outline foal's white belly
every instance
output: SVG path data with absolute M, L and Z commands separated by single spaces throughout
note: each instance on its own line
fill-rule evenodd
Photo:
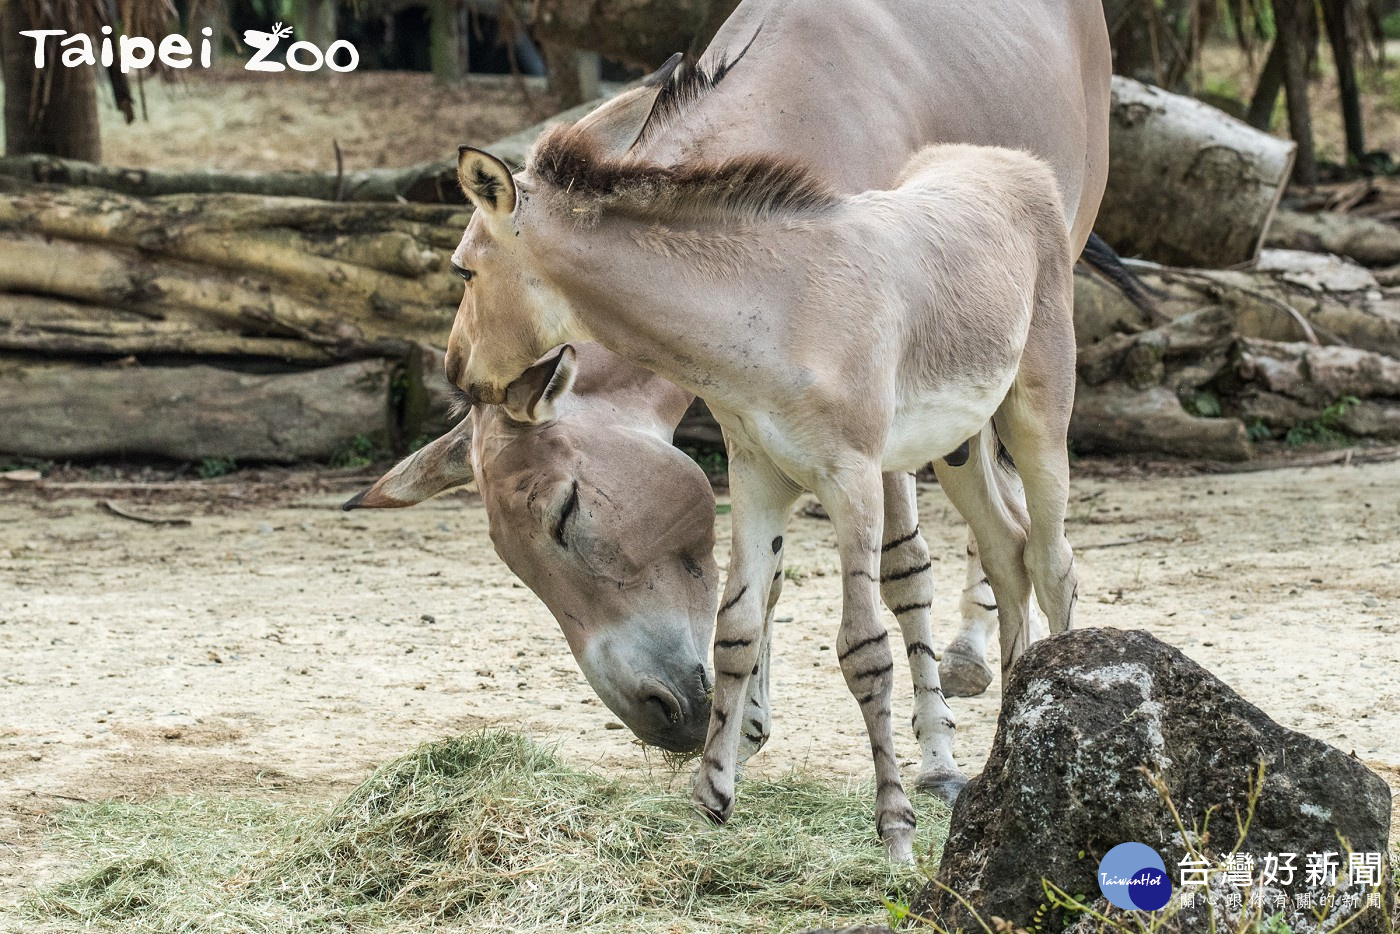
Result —
M 900 400 L 886 440 L 881 469 L 888 472 L 917 470 L 929 462 L 953 451 L 964 441 L 977 434 L 996 411 L 1008 392 L 1015 376 L 1012 370 L 999 384 L 951 388 L 937 392 L 920 394 L 917 398 Z

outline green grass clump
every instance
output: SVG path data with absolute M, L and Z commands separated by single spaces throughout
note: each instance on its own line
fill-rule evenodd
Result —
M 835 787 L 795 775 L 778 781 L 741 781 L 735 815 L 725 827 L 711 827 L 690 811 L 685 794 L 583 772 L 517 735 L 489 731 L 429 744 L 377 771 L 327 815 L 315 818 L 305 806 L 165 799 L 143 805 L 105 804 L 71 808 L 59 817 L 59 838 L 94 862 L 73 879 L 38 892 L 22 908 L 37 919 L 69 918 L 101 931 L 399 931 L 440 924 L 446 929 L 640 931 L 781 930 L 883 920 L 885 902 L 901 902 L 927 878 L 925 870 L 890 867 L 873 832 L 873 794 L 868 786 Z M 946 833 L 946 809 L 920 797 L 920 852 L 928 852 Z

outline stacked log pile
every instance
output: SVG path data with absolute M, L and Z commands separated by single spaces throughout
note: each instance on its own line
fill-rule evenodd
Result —
M 1341 258 L 1320 254 L 1266 249 L 1256 267 L 1247 271 L 1159 269 L 1142 271 L 1142 278 L 1161 295 L 1151 315 L 1134 306 L 1109 284 L 1082 274 L 1076 282 L 1076 320 L 1080 382 L 1071 430 L 1072 441 L 1081 452 L 1168 454 L 1232 462 L 1252 457 L 1258 442 L 1274 438 L 1296 444 L 1365 438 L 1400 441 L 1400 290 L 1383 289 L 1369 271 Z
M 0 451 L 54 459 L 125 454 L 185 459 L 232 458 L 273 461 L 326 460 L 350 440 L 362 437 L 380 449 L 403 445 L 438 426 L 427 423 L 425 375 L 430 382 L 441 369 L 423 365 L 424 348 L 443 341 L 460 295 L 460 284 L 448 272 L 448 258 L 468 217 L 459 206 L 352 204 L 250 195 L 173 195 L 142 199 L 100 189 L 13 185 L 0 201 Z

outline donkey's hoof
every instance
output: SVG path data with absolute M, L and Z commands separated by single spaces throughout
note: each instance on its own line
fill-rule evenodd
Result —
M 968 783 L 967 777 L 960 771 L 954 769 L 930 771 L 920 774 L 915 781 L 915 788 L 920 792 L 934 796 L 951 807 L 958 796 Z
M 913 828 L 899 828 L 886 831 L 882 839 L 888 860 L 893 864 L 910 865 L 915 863 L 913 845 L 915 832 Z
M 717 825 L 724 825 L 732 812 L 732 801 L 727 804 L 702 799 L 700 795 L 694 795 L 691 801 L 692 807 L 712 824 Z
M 946 697 L 969 697 L 979 695 L 985 691 L 991 682 L 994 673 L 984 660 L 975 656 L 972 650 L 955 645 L 944 650 L 939 667 L 940 682 Z

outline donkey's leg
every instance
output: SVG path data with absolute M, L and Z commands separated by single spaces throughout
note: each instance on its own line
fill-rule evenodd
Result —
M 881 504 L 883 493 L 878 465 L 872 464 L 823 478 L 815 492 L 832 519 L 837 536 L 842 570 L 843 604 L 841 626 L 835 643 L 841 668 L 849 689 L 858 701 L 870 741 L 877 784 L 876 826 L 891 861 L 912 863 L 915 816 L 901 782 L 894 747 L 890 705 L 893 681 L 893 662 L 876 595 L 883 520 Z
M 1070 629 L 1079 585 L 1072 551 L 1063 529 L 1069 490 L 1067 435 L 1075 388 L 1075 348 L 1069 298 L 1065 294 L 1058 301 L 1048 288 L 1040 299 L 1017 377 L 994 418 L 1000 437 L 1014 459 L 1023 483 L 1031 523 L 1024 558 L 1052 634 Z
M 770 690 L 770 664 L 774 617 L 777 603 L 782 590 L 782 552 L 778 554 L 779 564 L 771 582 L 762 640 L 758 670 L 751 675 L 748 690 L 738 751 L 738 761 L 742 764 L 761 749 L 769 738 L 771 725 Z
M 960 600 L 961 629 L 945 648 L 939 666 L 940 679 L 947 695 L 957 697 L 975 696 L 983 693 L 992 680 L 992 671 L 986 661 L 987 650 L 998 625 L 996 601 L 980 559 L 975 536 L 969 526 L 967 538 L 967 557 L 965 583 Z
M 981 563 L 975 535 L 969 527 L 967 546 L 968 555 L 966 579 L 960 602 L 960 612 L 964 626 L 944 650 L 939 673 L 947 696 L 973 696 L 981 693 L 990 682 L 992 673 L 986 662 L 986 650 L 997 627 L 996 601 Z M 1009 513 L 1018 517 L 1026 517 L 1025 493 L 1018 471 L 999 457 L 989 475 L 993 480 Z M 1033 600 L 1030 604 L 1028 643 L 1038 641 L 1048 635 L 1047 623 Z
M 968 781 L 954 760 L 952 750 L 956 726 L 940 683 L 937 657 L 933 647 L 931 616 L 933 589 L 931 564 L 927 545 L 919 531 L 914 475 L 903 473 L 885 473 L 882 478 L 884 493 L 884 528 L 880 562 L 881 598 L 899 622 L 908 658 L 914 693 L 912 726 L 921 750 L 921 766 L 915 787 L 951 803 Z
M 1031 581 L 1024 562 L 1028 520 L 1014 502 L 1008 502 L 1000 493 L 995 478 L 996 439 L 989 423 L 972 443 L 967 464 L 952 468 L 942 461 L 935 461 L 934 466 L 941 486 L 969 525 L 978 545 L 978 556 L 992 592 L 998 616 L 1002 667 L 1004 673 L 1029 644 L 1028 624 L 1031 612 Z
M 1025 552 L 1025 563 L 1033 582 L 1037 598 L 1046 615 L 1052 634 L 1070 629 L 1078 593 L 1078 583 L 1072 550 L 1064 533 L 1064 520 L 1069 489 L 1069 471 L 1066 438 L 1067 416 L 1060 424 L 1057 436 L 1055 413 L 1034 399 L 1035 391 L 1020 391 L 1014 386 L 996 417 L 999 431 L 1017 463 L 1025 485 L 1031 522 Z
M 711 716 L 703 755 L 692 791 L 692 804 L 716 822 L 723 823 L 732 812 L 739 738 L 745 727 L 742 717 L 749 697 L 749 683 L 760 671 L 765 611 L 790 510 L 799 492 L 762 453 L 736 448 L 731 448 L 729 470 L 733 518 L 731 556 L 724 594 L 717 618 L 714 645 L 715 688 Z

